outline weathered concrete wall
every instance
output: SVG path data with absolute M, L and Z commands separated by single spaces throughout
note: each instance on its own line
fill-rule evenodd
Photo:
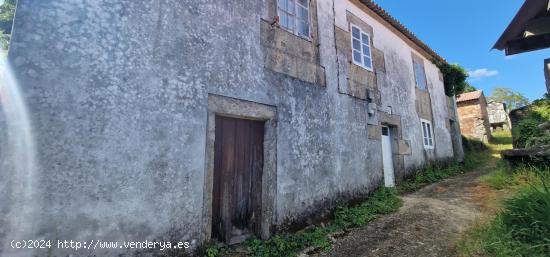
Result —
M 450 116 L 449 123 L 449 129 L 451 133 L 451 138 L 453 143 L 453 147 L 455 159 L 459 161 L 463 161 L 465 156 L 465 152 L 464 152 L 462 139 L 461 128 L 460 120 L 457 108 L 456 97 L 448 97 L 448 104 L 449 118 Z
M 262 37 L 263 26 L 273 18 L 269 10 L 273 0 L 253 1 L 209 1 L 205 0 L 129 1 L 19 0 L 9 58 L 29 106 L 34 129 L 39 166 L 32 178 L 37 186 L 34 193 L 40 196 L 33 210 L 36 226 L 26 234 L 31 238 L 118 241 L 170 240 L 189 241 L 193 249 L 205 240 L 203 200 L 206 193 L 208 96 L 218 95 L 275 107 L 277 116 L 275 203 L 272 219 L 275 226 L 304 221 L 333 207 L 337 200 L 363 196 L 380 185 L 383 179 L 380 137 L 368 134 L 383 122 L 401 127 L 401 133 L 396 142 L 399 152 L 397 177 L 405 176 L 405 171 L 424 164 L 430 159 L 447 159 L 453 156 L 450 134 L 445 125 L 449 116 L 438 69 L 424 56 L 432 108 L 436 150 L 424 150 L 420 122 L 417 109 L 411 53 L 416 51 L 388 28 L 347 1 L 320 0 L 316 2 L 318 27 L 324 29 L 317 35 L 319 46 L 313 46 L 310 58 L 286 59 L 310 63 L 316 75 L 296 73 L 269 65 L 268 45 L 277 51 L 276 38 Z M 383 56 L 384 69 L 377 70 L 376 79 L 381 98 L 374 116 L 368 114 L 369 102 L 339 92 L 340 81 L 345 80 L 336 52 L 334 27 L 346 29 L 348 10 L 374 28 L 373 45 Z M 0 187 L 1 215 L 12 214 L 27 203 L 20 199 L 6 197 L 8 188 Z M 133 250 L 109 251 L 96 250 L 84 252 L 101 256 L 133 254 Z M 28 251 L 13 252 L 2 243 L 0 255 L 30 256 Z M 51 254 L 60 256 L 75 252 L 55 249 Z M 14 223 L 8 219 L 0 224 L 1 229 Z M 279 56 L 289 55 L 288 48 Z M 163 253 L 151 250 L 150 255 Z
M 359 1 L 339 1 L 335 7 L 336 17 L 336 27 L 348 32 L 348 12 L 358 17 L 373 28 L 373 46 L 383 54 L 384 70 L 376 70 L 377 84 L 382 99 L 378 109 L 390 109 L 393 114 L 401 117 L 402 129 L 402 139 L 408 142 L 411 147 L 411 155 L 404 155 L 405 163 L 405 170 L 410 170 L 418 166 L 424 165 L 427 160 L 437 158 L 441 159 L 453 157 L 452 145 L 450 141 L 450 132 L 444 127 L 448 118 L 447 101 L 444 97 L 444 88 L 443 83 L 440 79 L 440 73 L 437 67 L 425 56 L 409 44 L 393 30 L 388 28 L 383 22 L 373 17 L 371 12 L 356 5 Z M 419 113 L 417 111 L 417 100 L 424 103 L 423 99 L 416 92 L 413 68 L 412 54 L 420 57 L 424 61 L 428 85 L 429 96 L 433 112 L 437 109 L 440 113 L 433 115 L 436 146 L 435 150 L 424 149 Z M 377 122 L 373 121 L 368 124 Z

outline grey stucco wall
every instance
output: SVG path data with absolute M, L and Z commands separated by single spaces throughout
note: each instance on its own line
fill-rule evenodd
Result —
M 326 69 L 326 87 L 311 84 L 265 69 L 260 38 L 260 18 L 266 18 L 266 1 L 165 0 L 161 1 L 99 0 L 19 0 L 9 59 L 24 95 L 33 125 L 38 165 L 32 176 L 36 186 L 32 191 L 37 200 L 30 212 L 37 225 L 27 230 L 27 239 L 129 241 L 160 240 L 189 241 L 194 249 L 204 241 L 201 229 L 206 157 L 207 107 L 208 94 L 222 95 L 272 106 L 277 108 L 277 166 L 275 226 L 303 220 L 331 208 L 338 199 L 348 199 L 363 196 L 380 185 L 383 178 L 380 140 L 368 140 L 367 103 L 338 92 L 338 70 L 334 37 L 334 2 L 330 0 L 317 1 L 319 29 L 320 65 Z M 405 156 L 405 171 L 424 164 L 429 158 L 423 147 L 420 123 L 415 110 L 414 79 L 410 61 L 390 49 L 385 49 L 386 73 L 377 76 L 384 106 L 392 106 L 395 114 L 401 116 L 403 137 L 411 143 L 412 155 Z M 437 158 L 452 157 L 452 150 L 441 112 L 434 117 Z M 0 187 L 1 214 L 16 213 L 18 207 L 28 204 L 22 199 L 8 197 L 10 187 Z M 92 254 L 103 256 L 131 255 L 134 251 L 78 251 L 81 256 Z M 446 106 L 437 84 L 431 87 L 433 107 Z M 3 243 L 0 249 L 1 256 L 29 256 L 28 251 L 14 251 Z M 14 171 L 4 170 L 2 184 L 13 182 Z M 53 255 L 63 256 L 73 251 L 53 249 Z M 3 219 L 0 228 L 13 225 L 13 221 Z M 10 235 L 1 235 L 0 242 L 6 242 Z M 40 250 L 36 255 L 43 256 L 48 252 Z M 163 254 L 152 250 L 148 255 Z

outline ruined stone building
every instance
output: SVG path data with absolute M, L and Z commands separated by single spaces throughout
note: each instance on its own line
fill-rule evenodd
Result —
M 487 142 L 491 140 L 491 126 L 489 118 L 486 99 L 482 91 L 478 90 L 473 92 L 465 93 L 458 96 L 456 100 L 458 109 L 458 113 L 460 121 L 460 128 L 463 135 L 470 138 L 479 140 L 483 142 Z
M 162 240 L 190 241 L 192 250 L 212 239 L 233 243 L 252 235 L 266 238 L 289 226 L 302 226 L 330 212 L 338 201 L 362 198 L 380 186 L 393 186 L 419 167 L 435 161 L 446 161 L 463 156 L 456 105 L 445 93 L 442 73 L 430 60 L 444 60 L 390 15 L 370 0 L 352 0 L 128 1 L 20 0 L 17 9 L 9 60 L 29 108 L 35 141 L 37 165 L 32 174 L 34 204 L 25 210 L 35 225 L 21 233 L 30 238 L 119 241 Z M 1 213 L 0 230 L 9 231 L 23 200 L 9 195 L 12 188 L 0 186 Z M 134 250 L 94 250 L 97 256 L 130 255 Z M 4 172 L 0 178 L 2 185 L 19 178 L 16 172 Z M 70 250 L 54 249 L 53 256 L 67 255 Z M 6 242 L 6 235 L 0 232 L 1 243 Z
M 491 128 L 491 131 L 511 131 L 511 124 L 509 115 L 506 109 L 506 104 L 497 102 L 490 102 L 487 106 L 488 115 Z

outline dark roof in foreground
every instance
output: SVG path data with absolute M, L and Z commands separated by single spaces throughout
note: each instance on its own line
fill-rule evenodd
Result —
M 412 32 L 408 29 L 400 22 L 372 0 L 358 0 L 373 11 L 392 26 L 400 32 L 404 34 L 407 38 L 416 44 L 422 49 L 439 61 L 446 62 L 446 60 L 439 55 L 432 49 L 426 44 L 422 41 Z
M 483 91 L 479 90 L 477 91 L 470 92 L 468 93 L 464 93 L 460 95 L 457 96 L 457 103 L 480 99 L 483 95 Z
M 547 0 L 526 0 L 522 6 L 509 25 L 498 40 L 493 47 L 493 49 L 503 50 L 506 48 L 508 41 L 518 38 L 521 38 L 526 27 L 529 22 L 534 18 L 542 14 L 540 12 L 547 12 L 549 1 Z

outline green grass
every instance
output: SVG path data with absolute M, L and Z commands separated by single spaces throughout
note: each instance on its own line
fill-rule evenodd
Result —
M 443 179 L 470 171 L 486 163 L 490 156 L 488 153 L 472 152 L 467 152 L 464 162 L 460 163 L 455 161 L 448 164 L 430 165 L 416 172 L 414 177 L 402 183 L 396 188 L 382 188 L 372 193 L 365 202 L 354 206 L 344 205 L 337 207 L 332 220 L 327 226 L 318 226 L 294 233 L 284 233 L 278 234 L 269 239 L 264 241 L 256 238 L 249 239 L 244 245 L 248 256 L 257 257 L 288 257 L 295 256 L 307 248 L 313 248 L 321 250 L 328 250 L 332 247 L 328 235 L 350 228 L 365 225 L 382 215 L 396 212 L 402 205 L 402 200 L 398 197 L 399 193 L 410 192 L 415 191 L 429 184 L 437 182 Z M 208 257 L 231 256 L 232 248 L 213 245 L 207 248 L 204 256 Z
M 503 210 L 494 218 L 487 222 L 476 225 L 465 234 L 457 247 L 460 256 L 494 256 L 499 257 L 518 256 L 550 256 L 550 191 L 544 184 L 549 185 L 549 180 L 550 169 L 541 169 L 524 167 L 514 175 L 509 176 L 506 183 L 499 183 L 497 187 L 501 190 L 511 190 L 515 192 L 514 196 L 503 201 Z
M 257 257 L 288 257 L 295 256 L 305 249 L 311 247 L 322 250 L 328 250 L 332 247 L 329 238 L 330 233 L 338 232 L 348 228 L 364 225 L 382 215 L 392 213 L 398 210 L 402 205 L 402 200 L 399 198 L 396 189 L 382 188 L 371 194 L 365 202 L 355 206 L 349 206 L 343 205 L 338 207 L 334 215 L 333 221 L 327 226 L 318 226 L 294 233 L 284 233 L 276 235 L 265 241 L 255 238 L 248 240 L 245 244 L 248 251 L 248 256 Z M 213 257 L 230 255 L 231 249 L 226 247 L 211 246 L 206 249 L 205 257 Z
M 501 161 L 495 158 L 497 162 L 496 169 L 489 174 L 480 178 L 481 182 L 498 191 L 497 196 L 512 195 L 507 199 L 499 200 L 500 212 L 494 217 L 489 217 L 488 221 L 478 224 L 466 232 L 466 233 L 458 244 L 457 249 L 460 256 L 494 256 L 499 257 L 518 256 L 550 256 L 550 191 L 548 187 L 550 183 L 550 168 L 544 168 L 529 166 L 519 166 L 511 170 Z M 494 135 L 496 140 L 489 147 L 493 152 L 493 157 L 500 157 L 499 151 L 511 148 L 509 134 L 503 133 Z
M 481 177 L 480 181 L 485 183 L 495 190 L 508 190 L 517 191 L 530 185 L 539 183 L 540 179 L 537 175 L 539 169 L 532 167 L 523 166 L 515 168 L 512 172 L 506 166 L 501 163 L 500 164 L 496 170 L 489 174 Z
M 489 157 L 487 153 L 479 152 L 467 152 L 463 163 L 461 163 L 454 161 L 448 164 L 437 164 L 429 165 L 424 168 L 419 170 L 413 177 L 402 182 L 397 188 L 399 193 L 404 193 L 413 192 L 427 185 L 437 182 L 441 180 L 471 171 L 481 166 L 489 160 Z
M 457 246 L 459 256 L 480 256 L 503 257 L 518 257 L 531 256 L 535 257 L 540 256 L 548 256 L 535 249 L 531 249 L 531 246 L 519 242 L 514 240 L 512 234 L 505 224 L 500 216 L 498 216 L 489 222 L 483 224 L 479 224 L 467 232 L 463 240 L 461 240 Z

